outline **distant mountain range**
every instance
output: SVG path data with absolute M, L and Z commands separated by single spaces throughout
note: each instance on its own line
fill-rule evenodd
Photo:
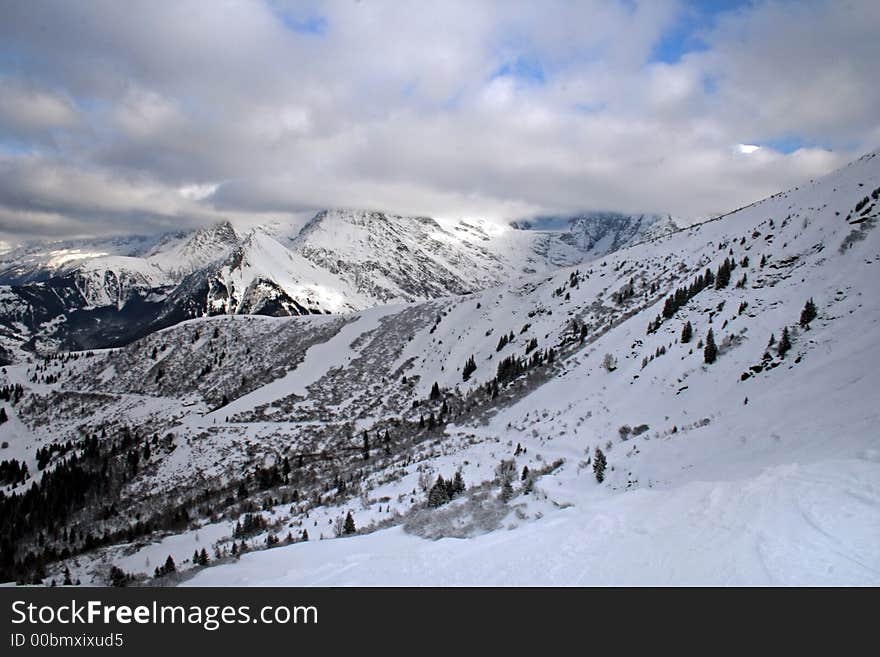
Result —
M 19 344 L 30 350 L 83 349 L 117 346 L 185 319 L 222 314 L 248 314 L 278 316 L 350 312 L 381 304 L 415 302 L 486 289 L 521 275 L 539 273 L 602 256 L 621 248 L 675 231 L 678 227 L 670 216 L 599 213 L 515 222 L 505 226 L 481 220 L 464 220 L 450 224 L 432 219 L 360 210 L 324 210 L 302 226 L 278 222 L 239 230 L 227 221 L 193 231 L 153 236 L 116 237 L 27 244 L 0 255 L 0 346 L 13 353 Z

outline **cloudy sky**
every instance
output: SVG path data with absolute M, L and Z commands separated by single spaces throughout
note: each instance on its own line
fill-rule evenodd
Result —
M 10 240 L 124 232 L 150 232 L 228 219 L 257 222 L 327 207 L 362 207 L 451 218 L 475 215 L 497 220 L 588 209 L 662 211 L 693 219 L 732 209 L 832 169 L 880 145 L 880 3 L 875 0 L 669 2 L 662 0 L 421 1 L 127 0 L 0 0 L 0 237 Z

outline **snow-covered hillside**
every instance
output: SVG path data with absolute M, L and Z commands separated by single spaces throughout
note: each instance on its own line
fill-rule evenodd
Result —
M 880 418 L 876 390 L 880 389 L 880 295 L 876 294 L 880 261 L 880 154 L 873 153 L 830 175 L 725 216 L 567 268 L 544 270 L 477 292 L 334 315 L 282 318 L 227 316 L 193 319 L 144 337 L 125 348 L 6 367 L 10 401 L 0 437 L 8 446 L 0 455 L 66 476 L 65 458 L 78 454 L 87 473 L 83 502 L 54 519 L 42 581 L 61 578 L 64 566 L 83 582 L 107 583 L 113 565 L 136 580 L 181 577 L 155 568 L 171 559 L 198 584 L 880 584 Z M 16 557 L 24 564 L 37 542 L 19 527 Z M 7 491 L 25 491 L 33 479 L 8 477 Z M 67 441 L 48 456 L 37 462 L 36 448 Z M 209 567 L 191 563 L 204 547 Z M 437 481 L 454 481 L 458 472 L 465 489 Z M 811 299 L 817 315 L 801 314 Z

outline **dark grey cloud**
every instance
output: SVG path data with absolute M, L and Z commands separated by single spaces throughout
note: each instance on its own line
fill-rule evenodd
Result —
M 7 237 L 161 230 L 229 217 L 244 223 L 326 206 L 372 207 L 444 217 L 475 216 L 499 218 L 591 208 L 671 212 L 693 218 L 724 211 L 825 172 L 880 143 L 880 87 L 875 83 L 880 5 L 869 1 L 753 2 L 716 15 L 693 28 L 687 42 L 701 44 L 669 62 L 654 59 L 655 47 L 689 20 L 694 10 L 676 1 L 414 3 L 374 0 L 313 2 L 95 1 L 0 1 L 0 229 Z M 746 156 L 737 147 L 744 142 L 764 146 Z

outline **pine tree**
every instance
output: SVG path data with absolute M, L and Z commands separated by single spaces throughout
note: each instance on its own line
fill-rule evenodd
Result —
M 435 381 L 432 386 L 430 393 L 430 399 L 435 400 L 439 398 L 441 393 L 439 387 L 438 383 Z
M 466 382 L 477 368 L 474 357 L 472 354 L 466 361 L 462 370 L 463 380 Z
M 813 321 L 817 316 L 817 308 L 811 297 L 806 303 L 800 315 L 800 326 L 806 329 L 811 321 Z M 2 421 L 1 417 L 0 421 Z
M 607 464 L 606 457 L 600 448 L 597 448 L 593 457 L 593 468 L 594 474 L 598 483 L 603 483 L 605 476 L 605 471 Z
M 125 587 L 129 580 L 129 576 L 120 568 L 114 565 L 110 570 L 110 582 L 112 587 Z
M 730 281 L 730 276 L 732 267 L 729 259 L 725 258 L 724 262 L 718 268 L 715 280 L 715 289 L 721 289 L 727 287 Z
M 438 507 L 448 502 L 450 498 L 445 480 L 443 479 L 442 475 L 439 475 L 435 483 L 431 488 L 428 495 L 428 505 L 431 507 Z
M 176 565 L 171 555 L 170 554 L 167 558 L 163 568 L 163 574 L 168 574 L 176 572 Z
M 706 364 L 710 364 L 714 363 L 717 357 L 717 348 L 714 339 L 714 335 L 712 329 L 710 328 L 707 335 L 704 350 L 704 361 Z
M 461 471 L 456 471 L 453 480 L 453 490 L 455 495 L 462 493 L 466 490 L 466 486 L 462 476 Z
M 370 446 L 369 439 L 368 435 L 366 431 L 364 431 L 363 436 L 363 444 L 362 451 L 364 460 L 369 460 L 370 456 Z
M 501 496 L 502 500 L 506 502 L 513 498 L 514 494 L 514 490 L 510 479 L 504 479 L 502 483 Z
M 343 529 L 343 535 L 352 535 L 356 533 L 356 525 L 351 512 L 348 512 L 344 522 Z
M 791 344 L 788 329 L 789 328 L 785 327 L 782 334 L 777 347 L 777 352 L 781 358 L 784 358 L 786 353 L 791 349 Z
M 8 418 L 7 413 L 4 406 L 4 408 L 0 408 L 0 424 L 2 424 L 8 421 Z
M 71 574 L 69 568 L 70 567 L 65 567 L 63 585 L 68 586 L 73 585 Z
M 688 320 L 683 327 L 681 335 L 681 343 L 688 343 L 692 338 L 693 332 L 691 323 Z

